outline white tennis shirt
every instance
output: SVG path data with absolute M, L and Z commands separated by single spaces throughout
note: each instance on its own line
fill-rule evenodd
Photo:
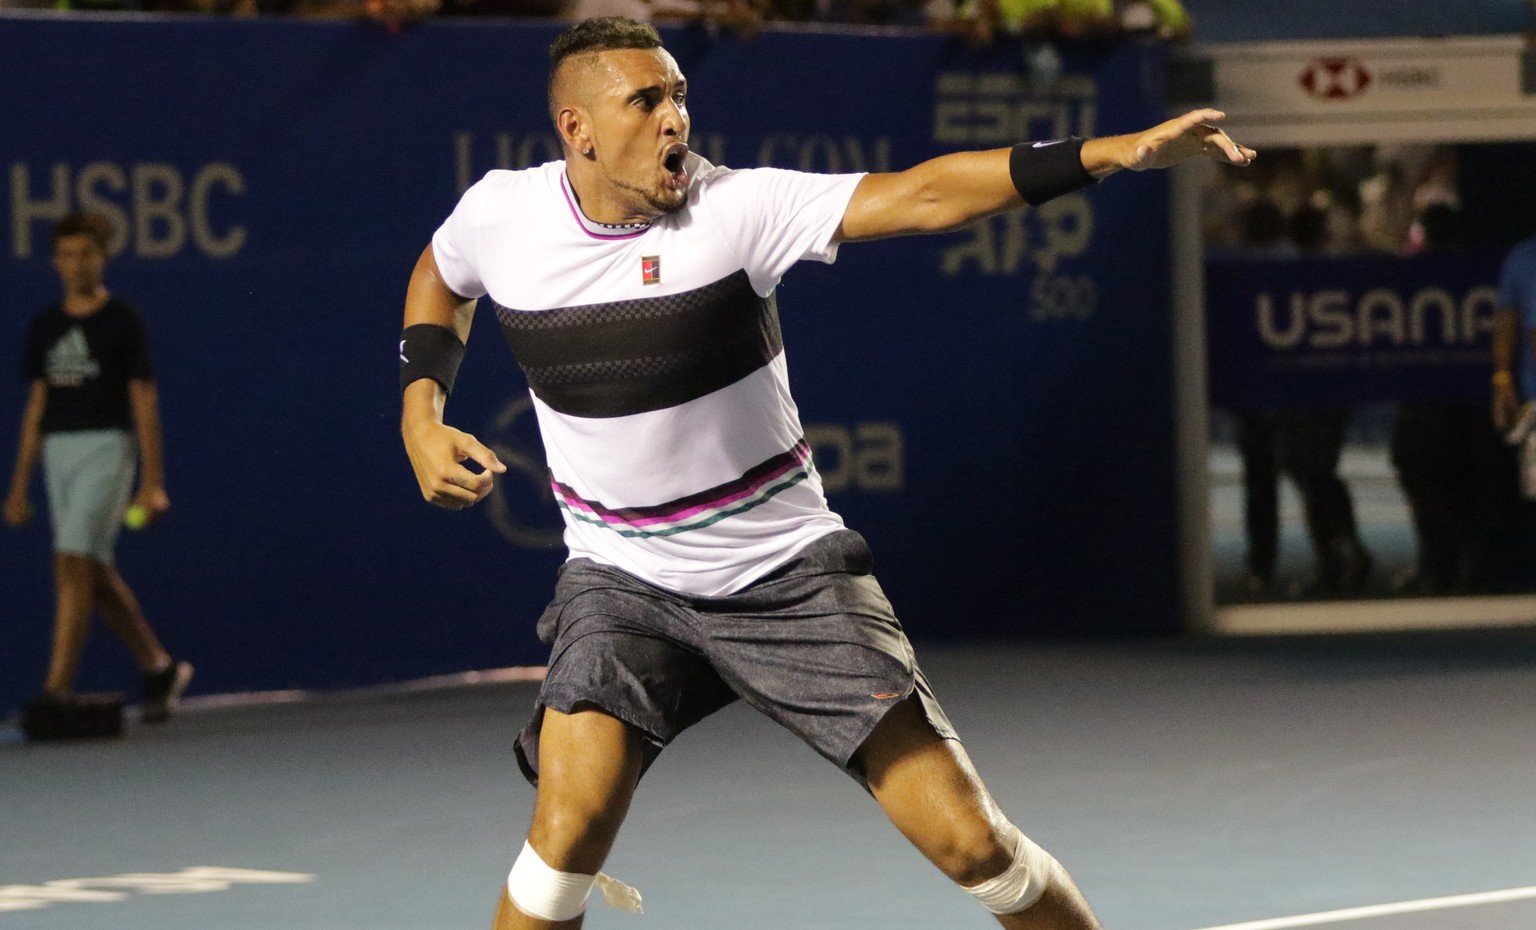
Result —
M 774 291 L 782 275 L 799 259 L 833 262 L 838 252 L 834 234 L 861 175 L 820 175 L 766 168 L 730 171 L 688 155 L 689 195 L 684 209 L 639 227 L 607 227 L 584 217 L 559 161 L 520 171 L 493 171 L 469 189 L 432 240 L 443 282 L 461 297 L 490 296 L 505 336 L 528 380 L 571 558 L 584 557 L 625 570 L 658 587 L 695 595 L 734 593 L 784 563 L 810 541 L 844 526 L 828 507 L 789 388 Z

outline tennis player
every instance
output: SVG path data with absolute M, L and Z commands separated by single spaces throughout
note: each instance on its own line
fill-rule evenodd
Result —
M 521 171 L 493 171 L 467 191 L 421 255 L 409 280 L 401 345 L 404 444 L 426 500 L 456 510 L 482 501 L 505 466 L 475 437 L 446 425 L 443 414 L 477 302 L 485 296 L 530 385 L 570 554 L 537 632 L 552 647 L 548 675 L 516 754 L 538 793 L 529 836 L 509 873 L 495 928 L 579 928 L 593 883 L 613 888 L 601 869 L 645 769 L 678 733 L 739 697 L 787 728 L 866 788 L 915 847 L 1010 929 L 1088 930 L 1099 925 L 1065 869 L 1007 819 L 988 794 L 923 674 L 873 572 L 869 548 L 827 505 L 788 385 L 775 293 L 780 278 L 798 260 L 833 261 L 844 242 L 956 229 L 983 217 L 1082 188 L 1120 170 L 1161 168 L 1198 155 L 1245 165 L 1255 156 L 1212 125 L 1223 114 L 1202 109 L 1133 136 L 1024 142 L 1012 148 L 945 155 L 899 173 L 820 175 L 774 169 L 729 170 L 710 164 L 688 149 L 687 81 L 651 26 L 611 17 L 581 22 L 552 44 L 548 109 L 562 139 L 564 159 Z

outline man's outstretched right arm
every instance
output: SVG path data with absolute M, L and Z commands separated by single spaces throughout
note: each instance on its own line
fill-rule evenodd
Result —
M 476 301 L 454 293 L 442 279 L 430 244 L 421 254 L 411 276 L 406 299 L 400 355 L 403 370 L 402 437 L 424 499 L 438 506 L 457 511 L 481 501 L 493 489 L 493 475 L 507 470 L 494 453 L 473 436 L 444 424 L 444 409 L 456 368 L 470 329 Z M 478 474 L 462 464 L 471 459 L 483 468 Z
M 1210 109 L 1193 111 L 1139 133 L 1091 139 L 1075 144 L 1045 142 L 1023 148 L 1024 160 L 1012 149 L 954 153 L 934 158 L 902 172 L 866 175 L 855 190 L 838 230 L 837 240 L 846 242 L 953 230 L 993 214 L 1021 206 L 1027 201 L 1037 204 L 1063 191 L 1091 183 L 1123 170 L 1163 169 L 1201 154 L 1232 165 L 1250 164 L 1256 152 L 1234 142 L 1214 124 L 1225 117 L 1221 112 Z M 1060 156 L 1069 151 L 1077 154 L 1067 165 Z M 1044 177 L 1034 176 L 1038 168 L 1044 170 Z

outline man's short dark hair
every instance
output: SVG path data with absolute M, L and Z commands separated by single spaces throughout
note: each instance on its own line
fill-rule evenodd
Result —
M 551 114 L 555 113 L 554 78 L 560 66 L 566 59 L 582 54 L 625 49 L 655 49 L 664 47 L 660 35 L 651 24 L 622 17 L 600 17 L 581 21 L 560 33 L 550 46 L 549 101 Z
M 660 35 L 652 25 L 623 17 L 601 17 L 581 21 L 560 33 L 550 47 L 551 71 L 555 69 L 564 59 L 576 54 L 623 49 L 651 49 L 663 47 Z
M 74 236 L 86 236 L 99 248 L 104 255 L 108 254 L 112 231 L 110 222 L 99 213 L 76 211 L 66 215 L 54 225 L 51 235 L 51 244 L 55 250 L 62 239 Z

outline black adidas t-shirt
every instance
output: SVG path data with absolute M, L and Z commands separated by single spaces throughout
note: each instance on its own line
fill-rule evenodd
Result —
M 29 382 L 42 378 L 48 386 L 47 400 L 40 430 L 44 433 L 133 428 L 128 386 L 129 381 L 154 378 L 143 323 L 137 312 L 117 298 L 111 298 L 98 310 L 85 318 L 67 315 L 60 304 L 55 304 L 38 313 L 31 323 L 21 376 Z

